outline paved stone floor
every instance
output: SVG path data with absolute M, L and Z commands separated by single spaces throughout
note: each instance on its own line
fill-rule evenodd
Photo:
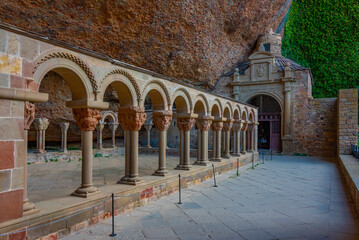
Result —
M 111 219 L 104 222 L 65 237 L 66 240 L 96 239 L 265 239 L 335 239 L 340 240 L 359 239 L 359 225 L 347 187 L 335 164 L 325 159 L 310 157 L 297 157 L 275 156 L 272 161 L 268 161 L 264 164 L 260 164 L 253 169 L 242 167 L 239 178 L 235 176 L 233 171 L 217 177 L 219 187 L 214 188 L 212 179 L 183 191 L 183 205 L 177 205 L 178 197 L 177 192 L 126 214 L 115 216 L 115 227 L 117 236 L 113 238 L 107 237 L 111 230 Z
M 51 161 L 28 165 L 28 195 L 30 200 L 35 203 L 41 201 L 53 199 L 71 194 L 75 190 L 81 185 L 81 161 L 77 160 L 52 162 Z M 124 170 L 125 160 L 123 155 L 116 155 L 118 156 L 98 157 L 93 157 L 93 179 L 95 187 L 100 187 L 109 184 L 115 184 L 124 174 Z M 139 157 L 139 172 L 140 176 L 150 175 L 158 168 L 158 159 L 157 154 L 149 155 L 140 154 Z M 179 158 L 175 156 L 167 156 L 167 168 L 170 170 L 177 166 Z M 195 158 L 190 160 L 194 162 Z

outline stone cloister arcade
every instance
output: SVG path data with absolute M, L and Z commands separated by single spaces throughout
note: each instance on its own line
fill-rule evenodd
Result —
M 35 41 L 39 50 L 31 57 L 2 52 L 0 54 L 8 56 L 8 67 L 0 67 L 0 73 L 9 75 L 9 85 L 0 87 L 0 98 L 5 101 L 16 102 L 17 110 L 23 126 L 17 137 L 7 132 L 0 120 L 1 132 L 1 141 L 14 141 L 14 144 L 23 147 L 17 147 L 14 156 L 17 162 L 24 162 L 14 168 L 23 169 L 20 175 L 12 175 L 11 181 L 16 181 L 18 177 L 23 179 L 23 184 L 16 189 L 1 189 L 0 194 L 17 190 L 22 190 L 23 196 L 23 208 L 24 214 L 29 214 L 34 211 L 34 206 L 27 198 L 27 132 L 30 128 L 31 124 L 35 124 L 38 131 L 38 144 L 44 145 L 44 135 L 46 120 L 42 119 L 35 119 L 35 103 L 46 102 L 48 98 L 47 94 L 39 92 L 39 87 L 45 75 L 51 71 L 55 72 L 63 78 L 70 88 L 72 99 L 66 102 L 66 106 L 71 109 L 77 125 L 81 130 L 81 142 L 82 160 L 81 185 L 71 195 L 82 197 L 89 197 L 99 192 L 93 184 L 92 175 L 93 141 L 94 130 L 98 135 L 97 148 L 102 148 L 101 132 L 108 117 L 107 124 L 114 133 L 120 124 L 125 133 L 125 164 L 124 175 L 118 177 L 118 183 L 123 184 L 135 185 L 142 180 L 138 173 L 138 165 L 139 131 L 146 121 L 145 100 L 148 95 L 152 103 L 152 121 L 159 133 L 158 166 L 153 175 L 164 176 L 170 171 L 166 166 L 167 131 L 171 123 L 175 118 L 179 132 L 179 160 L 176 170 L 191 170 L 192 164 L 206 166 L 212 161 L 220 162 L 223 158 L 230 159 L 231 155 L 236 156 L 257 151 L 257 108 L 245 103 L 213 94 L 168 78 L 164 76 L 111 59 L 104 58 L 94 53 L 84 53 L 76 52 L 47 43 L 18 35 L 25 41 Z M 112 112 L 104 112 L 110 105 L 104 101 L 104 94 L 109 86 L 116 90 L 120 105 L 116 114 Z M 198 131 L 197 161 L 190 163 L 190 131 L 195 123 Z M 69 123 L 64 123 L 59 125 L 63 133 L 62 142 L 62 151 L 66 151 L 66 133 Z M 213 130 L 213 151 L 208 151 L 209 130 Z M 21 71 L 17 72 L 13 65 L 21 62 Z M 24 48 L 23 42 L 16 42 L 19 48 Z M 231 153 L 231 132 L 233 148 Z M 3 117 L 12 119 L 11 115 Z M 37 149 L 44 149 L 40 145 Z M 113 133 L 113 145 L 115 140 Z M 224 150 L 222 155 L 222 144 Z

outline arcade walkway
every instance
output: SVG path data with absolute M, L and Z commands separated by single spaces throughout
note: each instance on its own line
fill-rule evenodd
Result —
M 257 166 L 253 169 L 242 168 L 239 178 L 235 176 L 233 171 L 217 177 L 219 188 L 212 187 L 213 179 L 184 190 L 183 205 L 176 205 L 178 194 L 176 193 L 123 215 L 116 216 L 115 220 L 117 237 L 113 238 L 107 237 L 111 230 L 111 219 L 87 229 L 84 229 L 65 238 L 69 240 L 92 239 L 256 239 L 339 239 L 343 240 L 352 239 L 359 239 L 359 222 L 357 218 L 346 186 L 335 164 L 326 159 L 311 157 L 297 157 L 275 156 L 273 160 Z

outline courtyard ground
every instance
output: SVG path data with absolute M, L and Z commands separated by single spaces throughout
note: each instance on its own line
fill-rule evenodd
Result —
M 70 194 L 81 185 L 81 162 L 78 159 L 70 161 L 63 161 L 61 160 L 57 162 L 51 161 L 28 165 L 28 195 L 30 200 L 34 203 L 47 200 L 59 198 Z M 93 157 L 93 181 L 95 186 L 99 187 L 107 185 L 114 184 L 124 175 L 125 163 L 124 155 L 115 155 L 117 156 L 99 157 Z M 139 157 L 139 175 L 142 176 L 151 175 L 158 168 L 158 158 L 157 154 L 150 155 L 140 154 Z M 169 171 L 173 169 L 179 164 L 179 157 L 173 156 L 167 156 L 167 167 Z M 195 159 L 191 159 L 191 163 L 195 161 Z
M 218 188 L 213 187 L 213 180 L 211 179 L 183 191 L 183 204 L 178 206 L 178 192 L 129 212 L 115 217 L 115 231 L 118 235 L 113 238 L 108 237 L 111 231 L 111 218 L 104 222 L 65 237 L 66 240 L 97 239 L 261 239 L 338 239 L 342 240 L 353 239 L 359 239 L 359 223 L 348 190 L 336 164 L 327 159 L 312 157 L 300 157 L 274 156 L 272 161 L 267 161 L 250 170 L 248 166 L 242 168 L 238 178 L 233 171 L 217 176 Z

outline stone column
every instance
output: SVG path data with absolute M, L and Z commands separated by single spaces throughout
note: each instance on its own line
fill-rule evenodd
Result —
M 157 112 L 153 112 L 153 121 L 155 125 L 159 132 L 159 148 L 158 169 L 153 175 L 160 176 L 164 176 L 169 172 L 166 168 L 166 160 L 167 138 L 167 131 L 171 123 L 172 119 L 172 112 L 170 111 L 155 111 Z
M 104 122 L 102 122 L 101 119 L 98 123 L 97 127 L 96 125 L 97 133 L 97 149 L 101 150 L 103 149 L 102 138 L 102 132 L 104 128 Z
M 225 144 L 224 158 L 230 159 L 231 158 L 230 151 L 230 135 L 231 129 L 233 125 L 233 120 L 227 120 L 225 123 L 224 121 L 223 128 L 225 136 L 225 141 L 224 146 Z
M 93 186 L 92 173 L 92 168 L 93 146 L 93 132 L 101 118 L 100 110 L 89 108 L 72 108 L 73 115 L 79 128 L 81 129 L 82 133 L 82 170 L 81 185 L 72 195 L 86 198 L 91 195 L 98 193 L 98 189 Z
M 150 132 L 152 128 L 152 124 L 150 123 L 146 123 L 148 124 L 144 124 L 145 130 L 146 128 L 147 136 L 147 148 L 152 148 L 151 143 L 150 145 L 151 132 Z
M 212 130 L 214 133 L 214 140 L 213 153 L 214 153 L 211 159 L 211 161 L 216 161 L 220 162 L 222 160 L 221 155 L 221 132 L 223 128 L 223 121 L 226 121 L 226 118 L 218 118 L 214 119 L 212 124 L 211 126 Z
M 198 151 L 199 158 L 197 160 L 194 164 L 197 165 L 207 166 L 209 164 L 208 157 L 208 132 L 211 126 L 213 118 L 215 117 L 209 116 L 204 116 L 202 117 L 196 121 L 196 125 L 199 130 L 200 134 L 198 136 L 200 144 L 200 151 Z
M 29 201 L 27 191 L 27 154 L 28 146 L 28 129 L 29 131 L 31 125 L 35 118 L 35 105 L 31 103 L 27 102 L 25 103 L 24 120 L 24 154 L 23 173 L 23 214 L 24 216 L 32 214 L 39 211 L 40 210 L 36 209 L 34 204 L 30 202 Z
M 254 125 L 253 123 L 249 123 L 248 125 L 247 134 L 247 140 L 248 138 L 247 145 L 248 143 L 247 149 L 249 153 L 253 153 L 254 151 L 254 140 L 253 135 Z
M 41 154 L 46 152 L 45 149 L 45 132 L 49 124 L 49 122 L 47 118 L 36 118 L 34 121 L 35 128 L 37 131 L 37 148 L 35 152 L 35 153 L 39 153 Z
M 257 121 L 254 126 L 254 152 L 258 152 L 258 127 L 259 123 Z
M 108 122 L 108 125 L 112 133 L 112 148 L 116 148 L 116 130 L 118 126 L 118 123 L 114 122 L 110 122 L 109 124 Z
M 247 153 L 246 148 L 247 150 L 246 143 L 246 132 L 248 127 L 248 123 L 247 122 L 242 120 L 242 130 L 241 128 L 242 132 L 242 149 L 241 154 L 245 154 Z
M 61 128 L 62 133 L 61 144 L 61 151 L 65 153 L 67 153 L 68 152 L 67 147 L 67 133 L 69 126 L 69 122 L 63 122 L 59 124 Z
M 240 152 L 241 146 L 240 148 L 241 142 L 241 138 L 240 131 L 242 127 L 242 122 L 240 120 L 236 120 L 233 124 L 233 128 L 234 140 L 234 148 L 233 155 L 236 156 L 240 156 Z
M 126 138 L 125 143 L 125 175 L 117 182 L 124 184 L 136 185 L 140 180 L 138 172 L 138 133 L 142 126 L 146 120 L 146 114 L 143 107 L 132 106 L 134 107 L 119 107 L 118 112 L 118 120 L 121 125 L 125 131 Z
M 188 114 L 184 115 L 180 115 L 176 116 L 177 118 L 177 125 L 180 131 L 180 158 L 179 165 L 174 169 L 183 170 L 190 170 L 191 166 L 190 161 L 190 131 L 193 126 L 195 119 L 198 115 L 196 114 Z

